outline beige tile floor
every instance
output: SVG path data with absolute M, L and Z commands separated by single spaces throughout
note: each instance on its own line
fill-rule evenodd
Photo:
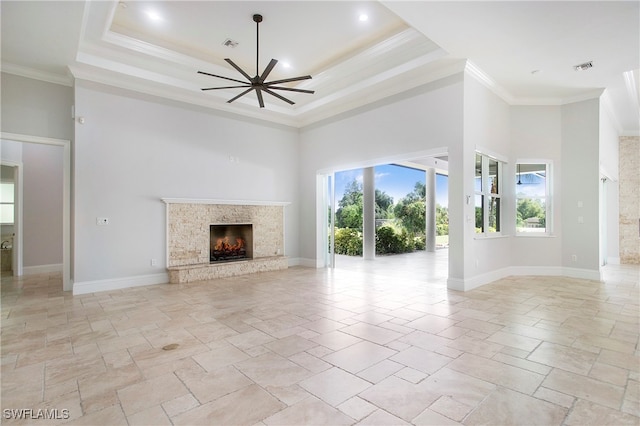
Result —
M 510 277 L 465 293 L 446 290 L 446 250 L 367 262 L 339 257 L 335 271 L 300 268 L 184 285 L 161 285 L 76 296 L 61 292 L 61 276 L 54 274 L 2 280 L 1 344 L 2 420 L 5 424 L 152 425 L 304 425 L 308 424 L 419 425 L 485 424 L 596 425 L 640 424 L 639 289 L 639 266 L 606 266 L 604 282 L 554 277 Z M 62 418 L 49 420 L 8 420 L 10 409 L 46 409 Z M 179 346 L 173 350 L 161 349 L 173 342 Z

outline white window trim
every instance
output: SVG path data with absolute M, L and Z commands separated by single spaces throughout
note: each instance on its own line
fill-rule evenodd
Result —
M 514 175 L 514 183 L 517 177 L 517 164 L 546 164 L 546 174 L 545 189 L 546 193 L 545 200 L 545 233 L 531 233 L 519 231 L 516 225 L 515 234 L 516 237 L 537 238 L 555 237 L 553 231 L 554 227 L 553 218 L 553 213 L 554 199 L 552 190 L 553 186 L 552 182 L 553 176 L 553 161 L 548 159 L 533 159 L 527 158 L 523 159 L 516 159 Z M 515 219 L 517 216 L 517 207 L 518 203 L 517 188 L 517 184 L 514 187 L 514 208 L 513 215 Z
M 486 150 L 476 150 L 474 154 L 474 165 L 476 154 L 482 157 L 481 171 L 482 177 L 482 185 L 481 192 L 477 192 L 474 184 L 474 197 L 479 195 L 482 197 L 483 209 L 483 227 L 484 231 L 479 233 L 474 234 L 474 238 L 494 238 L 504 236 L 502 229 L 504 228 L 503 217 L 503 191 L 504 167 L 505 161 L 499 158 L 495 155 L 488 154 Z M 489 204 L 491 197 L 500 199 L 500 208 L 498 220 L 500 224 L 500 231 L 493 232 L 489 232 Z M 498 169 L 497 173 L 498 177 L 498 184 L 497 193 L 491 193 L 489 174 L 489 160 L 496 161 Z M 475 170 L 474 172 L 474 180 L 475 178 Z

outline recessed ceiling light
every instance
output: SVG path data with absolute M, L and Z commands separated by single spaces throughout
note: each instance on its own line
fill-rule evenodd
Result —
M 285 68 L 291 68 L 291 64 L 287 62 L 281 62 L 281 65 Z
M 368 15 L 364 14 L 360 14 L 359 17 L 359 21 L 363 22 L 368 21 L 369 18 Z
M 150 10 L 146 12 L 147 17 L 151 20 L 157 22 L 162 21 L 162 17 L 160 14 L 153 10 Z

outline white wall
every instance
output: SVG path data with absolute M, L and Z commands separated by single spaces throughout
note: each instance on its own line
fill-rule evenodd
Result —
M 39 81 L 10 74 L 2 73 L 1 78 L 2 93 L 1 100 L 2 120 L 1 124 L 3 132 L 38 136 L 68 140 L 72 140 L 73 130 L 73 122 L 71 116 L 73 101 L 73 91 L 71 87 Z
M 60 269 L 63 261 L 63 147 L 29 143 L 22 143 L 23 181 L 23 265 L 27 274 L 31 268 L 36 272 L 38 267 L 57 265 Z
M 510 110 L 507 104 L 473 77 L 466 75 L 465 79 L 464 108 L 464 195 L 471 195 L 471 203 L 464 205 L 465 223 L 464 244 L 465 248 L 464 259 L 464 283 L 460 289 L 469 289 L 482 281 L 471 280 L 472 277 L 485 275 L 510 266 L 511 262 L 510 240 L 505 237 L 494 237 L 478 236 L 475 231 L 474 179 L 475 175 L 475 151 L 479 150 L 505 161 L 509 159 L 510 145 L 509 123 Z M 508 214 L 513 205 L 512 188 L 511 180 L 505 177 L 510 175 L 510 167 L 505 167 L 503 171 L 502 193 L 502 234 L 507 235 L 513 221 Z
M 413 154 L 443 147 L 449 148 L 449 194 L 461 192 L 461 170 L 459 150 L 462 140 L 462 102 L 463 90 L 462 73 L 424 86 L 418 90 L 392 97 L 372 105 L 305 128 L 301 130 L 300 177 L 301 188 L 300 201 L 300 228 L 301 256 L 314 265 L 317 257 L 316 222 L 316 176 L 320 171 L 333 170 L 343 170 L 365 165 L 369 166 L 393 159 L 397 161 L 411 159 Z M 453 199 L 450 195 L 449 200 L 450 222 L 459 217 L 460 203 L 459 197 Z M 456 241 L 453 232 L 450 236 L 450 252 L 460 248 L 462 240 Z M 462 274 L 462 267 L 448 273 L 455 275 Z
M 552 216 L 549 222 L 552 227 L 552 236 L 515 236 L 512 240 L 512 266 L 525 267 L 534 274 L 538 268 L 560 268 L 562 264 L 561 250 L 562 246 L 562 223 L 561 216 L 563 200 L 561 182 L 562 182 L 563 164 L 561 156 L 562 138 L 562 119 L 560 106 L 512 106 L 511 111 L 511 151 L 512 165 L 510 174 L 506 179 L 513 183 L 514 169 L 516 161 L 526 159 L 552 161 L 551 180 L 552 185 L 551 190 Z M 505 213 L 515 218 L 515 205 Z M 511 235 L 515 235 L 515 219 L 510 230 Z
M 23 163 L 24 200 L 23 211 L 23 266 L 37 272 L 39 267 L 62 264 L 62 249 L 63 151 L 62 147 L 14 142 L 11 148 L 3 142 L 2 158 Z M 3 132 L 68 140 L 72 140 L 73 122 L 71 118 L 73 99 L 73 91 L 71 87 L 39 81 L 10 74 L 1 73 L 2 92 L 1 103 L 2 117 L 1 128 Z M 25 269 L 24 273 L 29 273 L 29 269 Z
M 585 277 L 599 278 L 599 151 L 599 99 L 593 99 L 565 105 L 561 107 L 562 121 L 562 174 L 561 181 L 562 203 L 562 263 L 567 271 L 572 271 L 579 276 L 581 270 Z M 577 257 L 576 261 L 571 260 L 573 255 Z M 578 223 L 581 217 L 583 223 Z
M 299 253 L 298 238 L 298 130 L 217 114 L 206 110 L 78 80 L 76 87 L 76 115 L 84 118 L 84 124 L 76 123 L 75 176 L 75 285 L 109 288 L 160 282 L 166 266 L 165 207 L 161 197 L 282 201 L 292 202 L 286 209 L 285 254 L 297 258 Z M 107 226 L 96 226 L 96 217 L 107 217 L 111 223 Z M 158 267 L 151 267 L 150 259 L 158 259 Z M 230 157 L 240 160 L 231 163 Z

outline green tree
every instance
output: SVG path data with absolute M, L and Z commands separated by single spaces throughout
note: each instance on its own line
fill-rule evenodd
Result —
M 395 217 L 397 218 L 408 233 L 414 236 L 424 234 L 426 225 L 425 186 L 422 182 L 415 182 L 414 190 L 403 198 L 395 205 L 394 210 Z
M 541 200 L 524 198 L 518 200 L 517 207 L 517 222 L 518 226 L 524 226 L 524 220 L 531 218 L 539 218 L 541 227 L 545 225 L 545 207 Z
M 448 209 L 436 203 L 436 235 L 440 236 L 449 234 L 449 226 L 448 213 Z
M 348 228 L 362 230 L 363 204 L 363 192 L 362 185 L 355 180 L 348 184 L 342 197 L 338 204 L 338 208 L 336 211 L 336 227 L 341 228 Z M 392 217 L 393 198 L 383 191 L 375 189 L 375 205 L 376 219 L 387 219 Z

